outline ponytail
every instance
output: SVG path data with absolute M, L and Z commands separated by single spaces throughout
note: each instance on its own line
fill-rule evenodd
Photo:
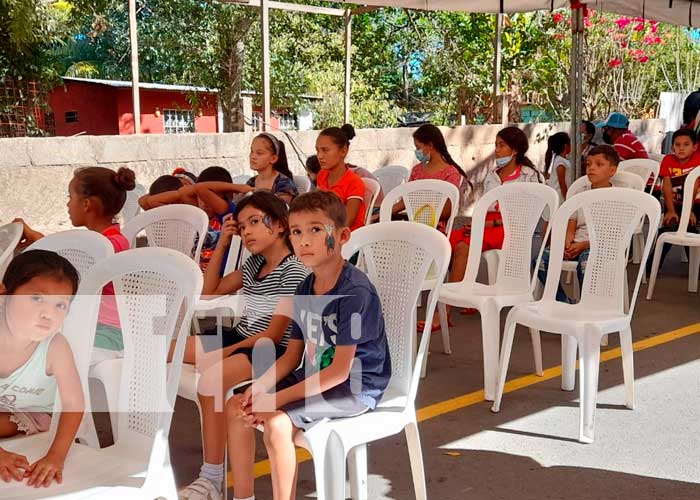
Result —
M 570 144 L 570 136 L 565 132 L 561 132 L 554 134 L 548 138 L 548 145 L 545 157 L 545 174 L 549 172 L 555 155 L 561 155 L 564 151 L 566 146 Z
M 413 135 L 413 138 L 425 144 L 431 144 L 438 152 L 446 163 L 454 167 L 463 177 L 473 189 L 473 186 L 466 173 L 454 160 L 449 152 L 444 138 L 438 127 L 432 124 L 424 124 L 415 131 Z

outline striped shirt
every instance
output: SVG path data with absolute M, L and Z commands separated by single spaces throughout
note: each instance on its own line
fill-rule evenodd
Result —
M 639 139 L 629 131 L 627 131 L 615 141 L 614 148 L 618 153 L 621 160 L 636 159 L 648 159 L 648 154 L 645 148 Z
M 235 328 L 236 333 L 246 338 L 254 336 L 264 331 L 269 327 L 271 319 L 274 314 L 278 301 L 281 297 L 294 296 L 297 286 L 304 281 L 310 271 L 292 254 L 288 255 L 276 268 L 263 278 L 258 276 L 265 263 L 264 256 L 256 254 L 249 257 L 240 268 L 243 275 L 243 293 L 245 300 L 245 312 Z M 292 323 L 290 322 L 280 343 L 283 347 L 287 345 Z

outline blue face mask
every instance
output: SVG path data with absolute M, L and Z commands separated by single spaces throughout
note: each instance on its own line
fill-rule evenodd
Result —
M 509 164 L 513 157 L 512 155 L 510 156 L 500 158 L 496 158 L 495 161 L 497 169 L 500 169 L 504 167 Z
M 416 149 L 415 151 L 415 155 L 417 159 L 420 163 L 428 163 L 430 160 L 430 156 L 429 154 L 425 154 L 421 149 Z

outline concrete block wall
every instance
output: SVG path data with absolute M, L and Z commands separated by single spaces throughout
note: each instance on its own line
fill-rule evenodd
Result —
M 249 133 L 219 134 L 106 136 L 0 139 L 0 224 L 11 221 L 15 217 L 22 217 L 39 231 L 52 232 L 71 228 L 66 209 L 68 183 L 75 168 L 98 165 L 116 169 L 121 166 L 132 168 L 136 173 L 138 182 L 148 187 L 154 179 L 180 166 L 197 173 L 210 165 L 220 165 L 230 170 L 233 175 L 252 174 L 248 166 L 248 151 L 253 135 Z M 352 141 L 348 162 L 373 170 L 385 165 L 402 165 L 410 169 L 416 162 L 412 134 L 415 129 L 357 129 L 357 137 Z M 501 127 L 496 125 L 442 128 L 451 155 L 469 174 L 478 191 L 488 169 L 492 167 L 495 137 Z M 530 157 L 536 165 L 543 165 L 548 135 L 560 131 L 568 131 L 569 123 L 521 125 L 530 139 Z M 663 120 L 632 121 L 631 128 L 651 151 L 660 152 L 665 128 Z M 288 133 L 301 150 L 302 156 L 314 154 L 318 130 Z M 276 133 L 286 144 L 290 168 L 296 173 L 303 174 L 304 169 L 286 136 Z

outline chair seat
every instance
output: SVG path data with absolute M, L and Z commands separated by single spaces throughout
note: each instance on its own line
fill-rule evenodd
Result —
M 689 246 L 700 246 L 700 234 L 671 232 L 667 232 L 659 235 L 657 242 L 660 241 L 676 245 Z
M 197 388 L 200 375 L 193 364 L 183 363 L 181 370 L 180 380 L 179 381 L 177 395 L 192 401 L 197 401 Z
M 629 317 L 622 312 L 612 309 L 606 309 L 597 307 L 593 310 L 583 307 L 578 304 L 572 304 L 547 300 L 537 301 L 518 305 L 511 311 L 512 319 L 522 325 L 554 333 L 568 333 L 574 335 L 580 335 L 587 325 L 594 325 L 604 334 L 619 331 L 629 326 Z
M 499 307 L 507 307 L 533 300 L 529 289 L 517 289 L 504 284 L 487 285 L 479 283 L 463 283 L 445 283 L 441 288 L 438 301 L 447 305 L 465 307 L 470 306 L 478 309 L 483 306 L 486 302 L 495 300 Z
M 198 312 L 210 311 L 220 309 L 227 309 L 234 315 L 239 309 L 242 303 L 242 298 L 238 295 L 224 295 L 210 299 L 202 299 L 198 300 L 195 307 L 195 311 Z
M 138 498 L 145 479 L 149 456 L 153 442 L 151 438 L 131 431 L 121 443 L 102 449 L 94 449 L 84 445 L 74 444 L 69 452 L 65 465 L 62 484 L 53 484 L 48 488 L 31 488 L 26 485 L 26 481 L 5 483 L 0 481 L 0 496 L 3 500 L 16 499 L 31 499 L 64 498 L 67 494 L 72 498 L 83 498 L 108 494 L 114 498 Z M 22 439 L 3 443 L 3 449 L 25 455 L 30 463 L 40 458 L 45 454 L 51 443 L 48 433 L 42 433 Z

